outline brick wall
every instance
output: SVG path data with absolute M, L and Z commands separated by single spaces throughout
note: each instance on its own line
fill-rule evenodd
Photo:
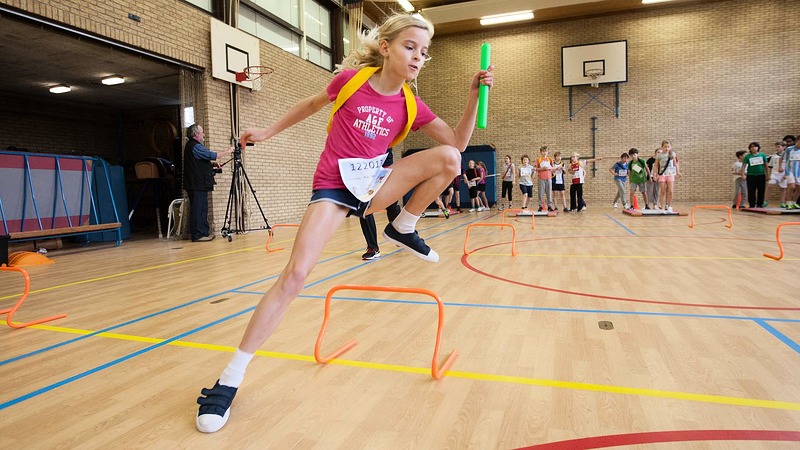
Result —
M 489 128 L 475 131 L 471 144 L 495 144 L 499 165 L 504 155 L 538 154 L 539 146 L 548 145 L 551 152 L 590 154 L 592 140 L 591 117 L 597 115 L 597 155 L 606 158 L 598 166 L 597 178 L 588 177 L 584 193 L 589 201 L 610 204 L 615 192 L 609 168 L 622 152 L 634 147 L 648 157 L 663 139 L 671 140 L 681 159 L 683 178 L 676 183 L 676 201 L 731 203 L 732 183 L 729 173 L 736 149 L 745 149 L 750 141 L 759 141 L 764 149 L 772 152 L 774 142 L 786 134 L 800 134 L 800 68 L 793 55 L 800 55 L 800 41 L 786 20 L 800 14 L 800 3 L 792 0 L 732 0 L 701 5 L 683 6 L 556 23 L 530 25 L 501 31 L 434 37 L 430 52 L 434 57 L 420 77 L 420 94 L 430 107 L 453 126 L 463 111 L 468 80 L 478 66 L 480 44 L 485 41 L 492 43 L 492 61 L 496 66 L 497 87 L 490 93 Z M 628 40 L 629 82 L 620 85 L 620 118 L 594 102 L 569 121 L 568 89 L 561 87 L 561 46 Z M 428 139 L 417 132 L 406 144 L 412 148 L 432 145 Z M 600 97 L 609 107 L 614 105 L 613 88 L 609 88 Z M 587 95 L 575 92 L 576 108 L 588 99 Z

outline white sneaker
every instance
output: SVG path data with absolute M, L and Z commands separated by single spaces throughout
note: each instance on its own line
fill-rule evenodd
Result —
M 655 204 L 654 207 L 654 209 L 659 210 L 663 209 L 657 204 Z
M 476 212 L 476 208 L 472 208 L 468 211 L 471 212 Z
M 482 207 L 478 207 L 477 210 L 479 212 L 483 211 L 485 209 Z
M 672 213 L 674 212 L 672 208 L 670 207 L 672 206 L 667 206 L 667 211 L 668 213 Z
M 588 208 L 585 206 L 579 209 L 580 213 L 581 212 L 586 210 Z
M 632 208 L 633 207 L 627 204 L 625 204 L 624 207 L 625 210 L 631 210 Z
M 618 208 L 618 203 L 616 202 L 614 202 L 613 205 L 614 208 Z

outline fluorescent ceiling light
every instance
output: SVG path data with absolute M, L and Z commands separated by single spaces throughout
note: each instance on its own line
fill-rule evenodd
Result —
M 519 21 L 530 20 L 534 18 L 533 10 L 526 10 L 528 11 L 523 11 L 485 16 L 480 18 L 480 24 L 483 26 L 493 25 L 503 23 L 515 22 Z
M 672 1 L 670 0 L 642 0 L 642 3 L 645 4 L 661 3 L 663 2 Z
M 125 78 L 117 75 L 113 75 L 115 76 L 110 76 L 105 78 L 101 80 L 102 84 L 107 85 L 112 85 L 121 84 L 125 82 Z
M 413 12 L 415 9 L 413 5 L 407 0 L 397 0 L 397 1 L 406 12 Z
M 71 87 L 64 85 L 56 85 L 51 87 L 50 86 L 49 90 L 51 93 L 58 94 L 69 92 L 71 91 Z

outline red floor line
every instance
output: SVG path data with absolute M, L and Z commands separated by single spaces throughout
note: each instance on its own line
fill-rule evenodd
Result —
M 674 431 L 647 432 L 601 436 L 575 439 L 523 447 L 517 450 L 578 450 L 604 448 L 629 445 L 676 442 L 703 441 L 785 441 L 800 442 L 800 432 L 794 431 L 764 430 L 680 430 Z
M 584 297 L 638 303 L 665 305 L 685 307 L 693 307 L 716 308 L 744 310 L 787 311 L 800 311 L 800 307 L 781 307 L 759 306 L 726 305 L 686 303 L 639 299 L 611 296 L 559 289 L 527 283 L 498 276 L 481 270 L 471 265 L 468 261 L 469 256 L 475 254 L 479 251 L 488 248 L 500 245 L 505 245 L 509 242 L 499 243 L 477 248 L 468 255 L 463 255 L 461 259 L 462 265 L 476 273 L 491 278 L 513 284 L 540 290 Z M 586 236 L 589 237 L 604 237 L 602 236 Z

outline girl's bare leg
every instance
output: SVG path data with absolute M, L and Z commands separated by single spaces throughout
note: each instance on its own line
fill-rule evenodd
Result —
M 306 279 L 319 259 L 323 249 L 346 217 L 347 209 L 333 203 L 323 201 L 310 204 L 299 227 L 289 261 L 273 286 L 268 289 L 258 304 L 249 322 L 239 347 L 243 352 L 254 353 L 267 340 L 281 322 L 290 303 L 302 290 Z

